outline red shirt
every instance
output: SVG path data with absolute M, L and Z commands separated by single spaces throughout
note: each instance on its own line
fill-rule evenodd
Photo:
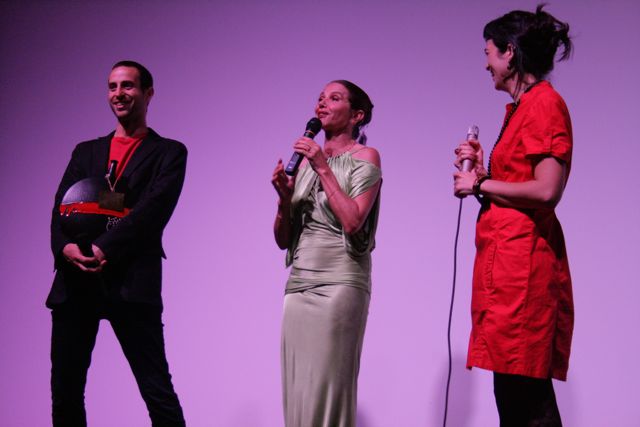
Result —
M 472 299 L 472 326 L 467 363 L 467 367 L 478 367 L 501 373 L 566 380 L 573 327 L 573 311 L 572 288 L 562 229 L 553 209 L 517 209 L 491 204 L 479 214 L 476 231 L 477 254 L 474 267 Z M 534 165 L 542 158 L 552 156 L 571 166 L 572 132 L 569 112 L 563 100 L 548 82 L 543 81 L 524 94 L 492 156 L 492 179 L 508 182 L 525 182 L 533 179 Z M 515 105 L 509 104 L 508 111 Z
M 120 137 L 114 136 L 111 141 L 110 147 L 109 160 L 108 164 L 110 165 L 113 160 L 118 161 L 116 172 L 116 179 L 119 179 L 128 162 L 139 145 L 146 136 L 146 134 L 132 137 Z

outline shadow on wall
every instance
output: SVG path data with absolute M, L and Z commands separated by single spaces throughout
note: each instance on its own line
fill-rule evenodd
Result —
M 584 425 L 584 421 L 579 416 L 578 409 L 576 405 L 574 389 L 577 389 L 576 384 L 576 379 L 572 377 L 571 368 L 569 371 L 569 377 L 567 382 L 552 380 L 561 417 L 564 425 L 572 426 L 575 425 Z
M 447 422 L 447 426 L 452 427 L 461 427 L 470 426 L 473 415 L 473 404 L 471 397 L 474 393 L 474 388 L 475 384 L 474 377 L 466 368 L 466 356 L 455 354 L 452 357 L 452 373 L 449 394 Z M 431 425 L 436 426 L 441 426 L 443 422 L 446 386 L 448 370 L 448 364 L 445 359 L 441 369 L 440 381 L 436 383 L 432 395 L 436 410 L 432 419 Z
M 357 412 L 356 419 L 356 423 L 357 427 L 372 427 L 372 424 L 367 420 L 369 419 L 366 413 L 366 411 L 363 411 L 362 408 L 358 407 Z

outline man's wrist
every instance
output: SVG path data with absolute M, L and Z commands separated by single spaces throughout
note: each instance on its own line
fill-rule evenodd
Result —
M 289 210 L 291 205 L 291 201 L 289 200 L 284 200 L 281 198 L 279 198 L 278 201 L 278 209 L 281 210 Z

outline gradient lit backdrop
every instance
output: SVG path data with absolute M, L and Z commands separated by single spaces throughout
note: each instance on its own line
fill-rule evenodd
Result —
M 276 197 L 269 180 L 277 158 L 289 159 L 292 142 L 301 134 L 323 84 L 333 79 L 352 79 L 369 93 L 375 105 L 368 141 L 381 152 L 385 180 L 377 248 L 374 253 L 373 293 L 360 373 L 359 427 L 427 427 L 441 425 L 447 365 L 446 336 L 457 200 L 452 197 L 453 148 L 464 137 L 468 124 L 477 123 L 485 150 L 496 140 L 508 95 L 494 91 L 485 64 L 481 31 L 486 22 L 515 8 L 534 9 L 536 1 L 366 1 L 362 0 L 116 1 L 0 1 L 0 195 L 6 206 L 0 214 L 0 379 L 0 426 L 36 427 L 50 424 L 49 359 L 50 313 L 43 305 L 53 276 L 47 226 L 54 193 L 75 143 L 109 133 L 115 124 L 106 102 L 106 78 L 113 62 L 134 58 L 154 73 L 156 94 L 150 106 L 149 123 L 160 134 L 184 141 L 190 150 L 187 178 L 180 203 L 164 235 L 168 259 L 164 266 L 165 333 L 170 367 L 190 427 L 282 427 L 279 361 L 279 338 L 285 270 L 284 255 L 273 243 L 272 226 Z M 571 24 L 576 48 L 573 60 L 559 64 L 550 79 L 569 105 L 573 120 L 575 144 L 573 174 L 557 212 L 565 231 L 574 282 L 576 325 L 568 382 L 555 385 L 566 427 L 632 427 L 640 425 L 637 358 L 640 347 L 639 279 L 640 203 L 637 144 L 640 3 L 636 1 L 553 1 L 547 11 Z M 469 328 L 469 303 L 476 202 L 465 201 L 460 246 L 458 290 L 453 323 L 453 372 L 449 426 L 482 427 L 497 425 L 490 372 L 463 369 Z M 102 322 L 86 390 L 89 424 L 94 427 L 135 427 L 149 425 L 144 405 L 109 324 Z

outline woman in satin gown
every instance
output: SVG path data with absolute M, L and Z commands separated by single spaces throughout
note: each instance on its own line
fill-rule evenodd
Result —
M 568 33 L 569 26 L 542 10 L 542 4 L 535 12 L 513 11 L 488 23 L 484 29 L 488 69 L 496 89 L 508 93 L 514 101 L 508 105 L 501 132 L 489 157 L 488 168 L 484 167 L 482 148 L 478 141 L 465 142 L 456 149 L 456 165 L 466 159 L 473 160 L 472 171 L 455 173 L 455 194 L 459 196 L 474 194 L 483 200 L 476 227 L 476 259 L 474 268 L 472 302 L 472 326 L 467 365 L 494 371 L 494 391 L 501 427 L 539 426 L 560 427 L 561 421 L 551 379 L 566 380 L 573 327 L 572 285 L 562 229 L 553 209 L 560 200 L 570 172 L 573 142 L 569 111 L 563 99 L 545 78 L 552 69 L 559 46 L 563 46 L 562 60 L 569 56 L 572 46 Z
M 285 291 L 282 330 L 282 376 L 285 425 L 289 427 L 355 427 L 358 371 L 371 291 L 371 252 L 374 248 L 381 181 L 380 157 L 376 150 L 363 144 L 367 141 L 361 130 L 371 119 L 373 105 L 365 92 L 353 83 L 341 80 L 331 82 L 321 91 L 314 113 L 322 123 L 325 139 L 323 148 L 310 138 L 302 137 L 295 142 L 293 150 L 305 157 L 298 172 L 293 178 L 285 176 L 282 160 L 278 162 L 272 177 L 272 183 L 279 197 L 274 232 L 277 246 L 287 250 L 286 263 L 291 269 Z

